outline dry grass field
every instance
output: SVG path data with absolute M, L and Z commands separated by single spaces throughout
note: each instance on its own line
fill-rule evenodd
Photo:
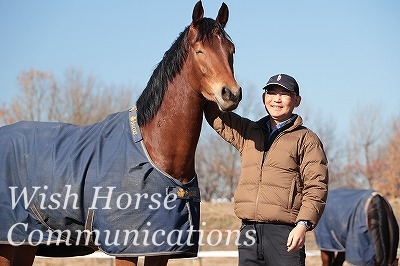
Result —
M 233 212 L 233 203 L 207 203 L 201 203 L 201 225 L 200 229 L 204 230 L 203 240 L 200 244 L 200 252 L 221 251 L 236 251 L 235 240 L 235 234 L 232 234 L 229 238 L 228 233 L 221 233 L 227 230 L 234 231 L 240 227 L 240 220 L 236 218 Z M 34 266 L 86 266 L 90 265 L 109 266 L 115 265 L 113 259 L 109 257 L 101 258 L 89 258 L 81 257 L 79 258 L 36 258 Z M 168 266 L 201 266 L 205 265 L 210 266 L 214 265 L 219 266 L 237 265 L 237 258 L 233 256 L 229 257 L 217 257 L 211 258 L 207 257 L 203 257 L 192 259 L 169 260 Z M 314 266 L 321 265 L 317 246 L 314 239 L 313 232 L 308 232 L 306 242 L 306 250 L 309 255 L 307 256 L 306 263 L 309 266 Z M 390 201 L 398 221 L 400 221 L 400 198 Z M 139 260 L 140 265 L 143 265 L 143 259 Z

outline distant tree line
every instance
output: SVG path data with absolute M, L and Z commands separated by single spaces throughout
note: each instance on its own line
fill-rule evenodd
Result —
M 372 188 L 380 191 L 388 197 L 398 197 L 400 193 L 400 156 L 398 149 L 400 145 L 400 113 L 387 121 L 382 121 L 381 110 L 376 106 L 355 106 L 353 119 L 348 131 L 349 135 L 344 138 L 339 138 L 336 133 L 336 125 L 332 119 L 312 112 L 303 105 L 299 111 L 305 122 L 305 125 L 317 133 L 322 140 L 329 162 L 330 188 L 342 186 L 356 188 Z M 85 76 L 81 71 L 71 68 L 66 71 L 63 79 L 56 78 L 53 73 L 36 70 L 22 71 L 17 78 L 19 93 L 8 103 L 2 103 L 0 107 L 0 125 L 10 124 L 22 120 L 53 121 L 59 121 L 82 125 L 90 124 L 103 120 L 108 114 L 128 109 L 135 104 L 133 99 L 134 89 L 128 87 L 104 85 L 92 76 Z M 240 158 L 238 152 L 230 145 L 224 142 L 208 125 L 204 123 L 196 156 L 196 167 L 203 201 L 209 201 L 219 199 L 231 200 L 238 182 L 238 178 L 240 174 Z M 252 119 L 258 119 L 266 114 L 261 101 L 261 91 L 250 86 L 245 91 L 244 99 L 235 112 Z
M 128 108 L 132 103 L 132 91 L 126 88 L 111 86 L 106 86 L 92 76 L 84 76 L 82 72 L 72 68 L 65 71 L 64 79 L 58 79 L 50 72 L 46 72 L 32 69 L 28 71 L 22 71 L 17 78 L 18 88 L 18 95 L 13 98 L 10 103 L 3 103 L 0 109 L 0 124 L 7 124 L 22 120 L 51 121 L 59 121 L 82 125 L 97 122 L 105 118 L 108 114 Z

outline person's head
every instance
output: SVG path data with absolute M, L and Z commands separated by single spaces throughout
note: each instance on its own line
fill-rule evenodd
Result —
M 275 125 L 276 124 L 282 122 L 290 118 L 293 112 L 294 108 L 298 107 L 301 101 L 301 97 L 299 94 L 299 87 L 297 81 L 292 77 L 288 75 L 284 74 L 279 74 L 271 77 L 263 88 L 264 92 L 262 98 L 267 111 L 271 118 Z

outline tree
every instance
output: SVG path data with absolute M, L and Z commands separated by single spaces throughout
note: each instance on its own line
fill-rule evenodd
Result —
M 302 106 L 302 116 L 304 120 L 304 124 L 318 135 L 324 147 L 325 152 L 328 160 L 329 176 L 329 183 L 330 187 L 335 187 L 342 186 L 347 183 L 348 179 L 346 175 L 341 171 L 343 163 L 343 148 L 341 143 L 336 136 L 336 124 L 332 118 L 324 116 L 321 112 L 311 112 L 308 106 Z
M 4 102 L 0 111 L 0 121 L 7 124 L 22 120 L 51 121 L 59 121 L 82 125 L 94 123 L 104 119 L 107 115 L 117 111 L 125 110 L 132 106 L 131 90 L 104 85 L 91 76 L 85 77 L 82 72 L 71 68 L 65 72 L 65 80 L 61 82 L 55 78 L 51 72 L 45 72 L 38 70 L 22 71 L 18 77 L 19 93 L 11 102 L 8 107 Z
M 88 124 L 100 121 L 109 114 L 114 112 L 128 109 L 132 104 L 131 90 L 112 87 L 107 87 L 103 85 L 92 76 L 90 75 L 85 78 L 81 72 L 74 69 L 68 69 L 65 73 L 65 79 L 63 84 L 58 86 L 63 89 L 60 89 L 53 95 L 54 101 L 58 104 L 54 104 L 50 110 L 50 116 L 52 120 L 59 121 L 63 121 L 80 125 Z
M 52 73 L 32 69 L 29 71 L 22 71 L 20 75 L 17 77 L 17 81 L 19 89 L 19 93 L 16 97 L 12 99 L 8 108 L 4 102 L 0 113 L 0 117 L 3 123 L 7 124 L 22 120 L 48 120 L 45 109 L 46 110 L 50 109 L 53 104 L 50 97 L 50 92 L 56 89 L 56 83 Z
M 381 138 L 384 135 L 381 116 L 381 111 L 379 106 L 367 105 L 363 107 L 357 107 L 354 113 L 360 114 L 352 119 L 350 127 L 351 134 L 349 139 L 350 141 L 347 145 L 347 163 L 345 168 L 348 176 L 352 181 L 354 187 L 361 187 L 372 188 L 374 181 L 379 175 L 381 165 L 378 162 L 382 155 L 380 152 Z
M 400 147 L 400 115 L 398 118 L 393 120 L 392 127 L 391 135 L 388 139 L 388 142 L 384 146 L 382 150 L 383 156 L 377 160 L 376 164 L 380 166 L 379 169 L 381 169 L 380 173 L 373 181 L 374 187 L 389 197 L 398 197 L 400 194 L 400 154 L 398 151 L 398 147 Z
M 238 152 L 230 145 L 226 143 L 223 139 L 215 135 L 208 134 L 207 140 L 201 141 L 197 150 L 196 157 L 196 170 L 199 177 L 199 183 L 201 190 L 203 200 L 208 201 L 214 200 L 220 198 L 231 199 L 235 191 L 240 173 L 240 160 Z M 204 131 L 208 131 L 211 129 L 204 129 Z M 202 136 L 207 135 L 202 133 Z

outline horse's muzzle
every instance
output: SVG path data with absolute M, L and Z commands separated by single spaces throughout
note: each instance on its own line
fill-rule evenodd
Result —
M 238 105 L 242 98 L 242 90 L 240 86 L 234 93 L 231 89 L 230 89 L 226 87 L 223 87 L 221 93 L 221 97 L 224 102 L 223 106 L 221 106 L 224 111 L 229 111 L 235 109 Z

